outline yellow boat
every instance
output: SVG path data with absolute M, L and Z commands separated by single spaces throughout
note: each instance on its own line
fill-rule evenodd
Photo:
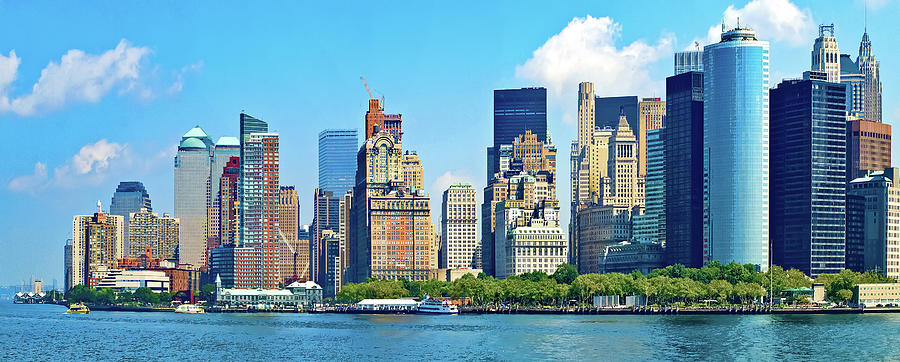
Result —
M 85 305 L 81 303 L 77 303 L 70 305 L 67 311 L 66 310 L 66 314 L 89 314 L 90 312 L 89 308 Z

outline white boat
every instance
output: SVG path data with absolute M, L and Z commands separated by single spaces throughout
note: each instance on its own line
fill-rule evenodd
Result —
M 459 313 L 457 306 L 448 301 L 425 297 L 425 300 L 418 305 L 416 313 L 419 314 L 430 314 L 451 315 L 455 315 Z
M 192 304 L 182 304 L 177 307 L 174 312 L 177 313 L 200 314 L 205 312 L 202 308 L 196 305 Z

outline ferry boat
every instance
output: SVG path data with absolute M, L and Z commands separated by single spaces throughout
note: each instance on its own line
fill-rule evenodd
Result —
M 200 307 L 196 305 L 192 304 L 182 304 L 177 307 L 174 312 L 177 313 L 200 314 L 205 313 L 205 311 Z
M 416 314 L 430 314 L 451 315 L 455 315 L 459 313 L 457 306 L 448 301 L 441 300 L 430 298 L 426 296 L 425 300 L 417 306 Z
M 81 303 L 76 303 L 71 305 L 70 305 L 68 309 L 65 314 L 89 314 L 90 312 L 89 308 L 85 305 Z

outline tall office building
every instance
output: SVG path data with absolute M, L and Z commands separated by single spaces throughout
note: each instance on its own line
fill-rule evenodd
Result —
M 319 133 L 318 154 L 318 184 L 319 188 L 337 195 L 342 195 L 353 188 L 356 169 L 356 152 L 358 148 L 358 134 L 356 129 L 325 129 Z
M 891 125 L 884 123 L 865 120 L 849 120 L 846 124 L 846 153 L 847 181 L 854 179 L 867 171 L 872 172 L 882 170 L 891 166 Z
M 771 161 L 771 188 L 770 192 L 772 252 L 772 263 L 787 268 L 795 268 L 814 278 L 823 273 L 838 273 L 845 265 L 845 212 L 846 174 L 845 115 L 845 85 L 829 81 L 807 80 L 786 80 L 770 91 L 771 127 L 770 138 L 772 154 L 779 155 Z
M 614 129 L 618 127 L 619 117 L 624 114 L 628 122 L 629 127 L 636 132 L 640 130 L 639 103 L 639 98 L 636 96 L 618 96 L 614 97 L 596 97 L 594 102 L 595 106 L 595 127 L 601 128 L 610 128 Z
M 222 170 L 221 175 L 218 179 L 219 187 L 219 191 L 216 204 L 218 207 L 218 218 L 219 224 L 218 228 L 219 238 L 218 243 L 209 246 L 207 253 L 214 248 L 220 245 L 233 244 L 239 243 L 240 239 L 240 222 L 239 218 L 240 210 L 239 196 L 240 162 L 240 156 L 232 156 L 228 161 Z
M 342 283 L 341 279 L 342 275 L 340 268 L 341 264 L 340 255 L 340 239 L 335 231 L 329 230 L 325 230 L 322 235 L 321 239 L 316 243 L 323 245 L 322 251 L 318 256 L 319 260 L 316 263 L 319 267 L 320 274 L 316 278 L 321 285 L 323 290 L 323 297 L 328 298 L 334 298 L 340 291 Z
M 703 51 L 699 49 L 698 50 L 675 52 L 674 59 L 674 75 L 678 75 L 690 72 L 703 72 Z
M 846 84 L 846 108 L 848 119 L 865 119 L 865 77 L 860 71 L 856 63 L 851 59 L 851 55 L 847 54 L 841 54 L 839 63 L 841 75 L 841 83 Z
M 74 275 L 73 270 L 73 246 L 72 239 L 67 239 L 64 248 L 64 292 L 69 291 L 74 285 L 72 282 Z
M 211 139 L 200 127 L 196 126 L 183 135 L 175 159 L 174 182 L 174 216 L 180 220 L 179 243 L 179 264 L 204 265 L 207 240 L 208 194 L 210 187 L 211 164 L 210 159 L 211 149 L 214 145 Z
M 578 135 L 576 139 L 572 141 L 570 156 L 570 194 L 571 208 L 573 215 L 579 204 L 589 203 L 589 186 L 590 160 L 589 147 L 593 140 L 593 135 L 595 128 L 595 100 L 593 82 L 581 82 L 579 86 L 577 109 Z M 568 262 L 574 265 L 577 259 L 577 250 L 575 232 L 577 228 L 577 217 L 571 217 L 570 221 L 569 230 Z
M 500 159 L 499 155 L 500 145 L 511 144 L 514 138 L 529 130 L 537 136 L 538 141 L 543 142 L 547 140 L 548 131 L 547 114 L 547 88 L 530 88 L 494 90 L 493 146 L 488 149 L 489 168 L 487 174 L 488 182 L 499 169 Z
M 143 208 L 141 211 L 130 213 L 128 226 L 131 239 L 126 255 L 133 257 L 137 257 L 143 254 L 148 247 L 155 258 L 172 259 L 177 259 L 179 234 L 179 220 L 166 213 L 162 217 Z
M 442 228 L 441 241 L 442 241 L 439 264 L 440 268 L 458 269 L 463 268 L 476 268 L 477 263 L 475 257 L 478 246 L 476 230 L 477 223 L 476 208 L 476 193 L 471 184 L 453 184 L 442 195 L 442 212 L 441 223 Z
M 643 98 L 639 104 L 639 127 L 637 136 L 639 143 L 638 149 L 639 155 L 639 164 L 638 177 L 646 177 L 647 173 L 647 159 L 648 155 L 647 136 L 649 131 L 662 128 L 666 113 L 666 102 L 657 98 Z
M 240 158 L 240 143 L 237 137 L 220 137 L 216 144 L 211 148 L 209 188 L 207 205 L 208 209 L 207 216 L 207 250 L 221 244 L 223 238 L 220 231 L 221 222 L 219 221 L 221 207 L 218 203 L 219 199 L 220 180 L 230 160 L 234 157 Z
M 578 101 L 577 105 L 578 129 L 577 142 L 580 148 L 590 144 L 595 126 L 595 100 L 593 83 L 589 82 L 583 82 L 579 84 Z
M 320 263 L 326 250 L 326 245 L 322 243 L 326 230 L 334 234 L 334 236 L 339 238 L 340 224 L 340 197 L 334 195 L 331 191 L 327 191 L 320 189 L 316 189 L 314 193 L 314 218 L 311 227 L 310 250 L 310 274 L 314 281 L 320 282 L 320 277 L 324 274 L 323 267 Z
M 811 54 L 811 70 L 816 71 L 825 72 L 827 82 L 841 83 L 840 53 L 837 41 L 834 35 L 834 24 L 829 25 L 819 25 L 819 36 L 815 40 Z
M 299 219 L 299 196 L 295 186 L 281 186 L 278 207 L 278 215 L 280 238 L 281 242 L 279 245 L 279 272 L 281 280 L 287 285 L 290 284 L 288 281 L 298 280 L 301 272 L 300 253 L 304 251 L 300 244 L 299 233 L 300 220 Z
M 648 231 L 632 236 L 636 239 L 642 241 L 642 237 L 651 242 L 665 242 L 667 222 L 666 216 L 666 193 L 665 142 L 664 134 L 665 127 L 648 131 L 647 140 L 648 168 L 645 185 L 645 212 L 641 217 L 647 221 Z
M 424 190 L 423 169 L 421 161 L 415 151 L 406 151 L 401 159 L 401 171 L 405 187 L 411 191 L 420 190 Z
M 102 212 L 100 201 L 97 205 L 97 212 L 92 215 L 77 215 L 73 217 L 72 232 L 72 242 L 71 273 L 69 277 L 72 286 L 81 284 L 90 287 L 95 286 L 110 270 L 118 268 L 118 260 L 124 256 L 124 220 L 122 216 Z
M 666 265 L 681 264 L 695 269 L 703 266 L 703 135 L 703 72 L 686 72 L 666 79 L 667 118 L 664 130 L 665 166 L 665 210 L 666 220 L 664 261 Z
M 882 122 L 882 87 L 880 79 L 880 62 L 876 60 L 868 33 L 865 30 L 859 46 L 859 54 L 855 63 L 864 77 L 864 119 L 878 122 Z
M 847 217 L 860 217 L 864 226 L 859 230 L 853 230 L 848 236 L 847 244 L 862 257 L 860 261 L 850 260 L 854 264 L 861 261 L 862 270 L 871 270 L 895 279 L 900 278 L 900 233 L 895 232 L 900 229 L 900 213 L 896 212 L 900 207 L 900 170 L 893 168 L 888 168 L 882 171 L 873 172 L 868 176 L 858 178 L 850 182 L 847 191 L 849 197 L 862 203 L 858 209 L 864 211 L 862 215 L 856 214 Z M 850 267 L 859 268 L 858 264 Z
M 124 242 L 127 256 L 139 256 L 130 254 L 130 239 L 128 226 L 130 213 L 138 212 L 144 209 L 152 212 L 151 200 L 147 191 L 142 183 L 137 181 L 129 181 L 125 182 L 120 182 L 112 198 L 110 205 L 110 214 L 122 216 L 125 221 L 124 230 Z
M 280 194 L 279 175 L 279 134 L 268 132 L 268 125 L 264 122 L 241 112 L 240 116 L 241 144 L 241 175 L 239 184 L 240 214 L 240 241 L 242 245 L 254 248 L 258 254 L 258 264 L 253 266 L 254 275 L 251 285 L 261 288 L 275 288 L 279 281 L 279 237 L 278 206 Z
M 402 140 L 402 114 L 385 114 L 383 106 L 378 99 L 373 98 L 369 100 L 369 108 L 365 115 L 365 122 L 366 126 L 365 131 L 366 139 L 370 138 L 382 131 L 390 133 L 398 143 Z
M 311 232 L 310 224 L 299 226 L 298 231 L 299 247 L 297 250 L 298 277 L 300 281 L 307 281 L 312 279 L 309 273 L 310 267 L 310 248 L 311 242 L 310 238 Z
M 769 43 L 757 40 L 754 30 L 739 27 L 726 32 L 723 28 L 721 41 L 704 47 L 704 149 L 705 192 L 704 205 L 704 237 L 705 261 L 718 260 L 725 264 L 733 261 L 743 264 L 753 264 L 764 270 L 768 269 L 769 248 Z
M 350 265 L 349 259 L 350 257 L 350 250 L 349 231 L 351 219 L 350 218 L 353 201 L 353 197 L 352 190 L 350 190 L 342 196 L 339 205 L 339 227 L 340 249 L 341 247 L 340 256 L 341 264 L 342 282 L 346 282 Z

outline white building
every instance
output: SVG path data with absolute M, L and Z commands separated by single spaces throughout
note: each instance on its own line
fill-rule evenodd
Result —
M 322 288 L 314 282 L 310 281 L 301 283 L 295 282 L 287 286 L 286 289 L 226 289 L 221 287 L 221 279 L 217 276 L 216 283 L 217 287 L 216 292 L 216 303 L 220 305 L 237 306 L 255 306 L 259 305 L 270 306 L 298 306 L 309 307 L 322 302 Z
M 475 255 L 478 247 L 476 232 L 476 193 L 471 184 L 453 184 L 443 194 L 441 225 L 442 229 L 439 268 L 457 269 L 462 268 L 472 268 L 476 267 Z
M 168 292 L 170 289 L 170 279 L 163 271 L 153 270 L 120 270 L 110 270 L 98 283 L 96 289 L 109 288 L 118 291 L 129 291 L 133 292 L 141 287 L 145 287 L 149 288 L 154 292 Z
M 548 274 L 553 274 L 558 266 L 566 262 L 567 258 L 567 240 L 557 220 L 547 220 L 540 218 L 528 219 L 527 217 L 509 218 L 507 214 L 515 214 L 517 209 L 497 206 L 497 229 L 495 233 L 495 277 L 502 279 L 514 275 L 518 275 L 534 271 L 542 271 Z

